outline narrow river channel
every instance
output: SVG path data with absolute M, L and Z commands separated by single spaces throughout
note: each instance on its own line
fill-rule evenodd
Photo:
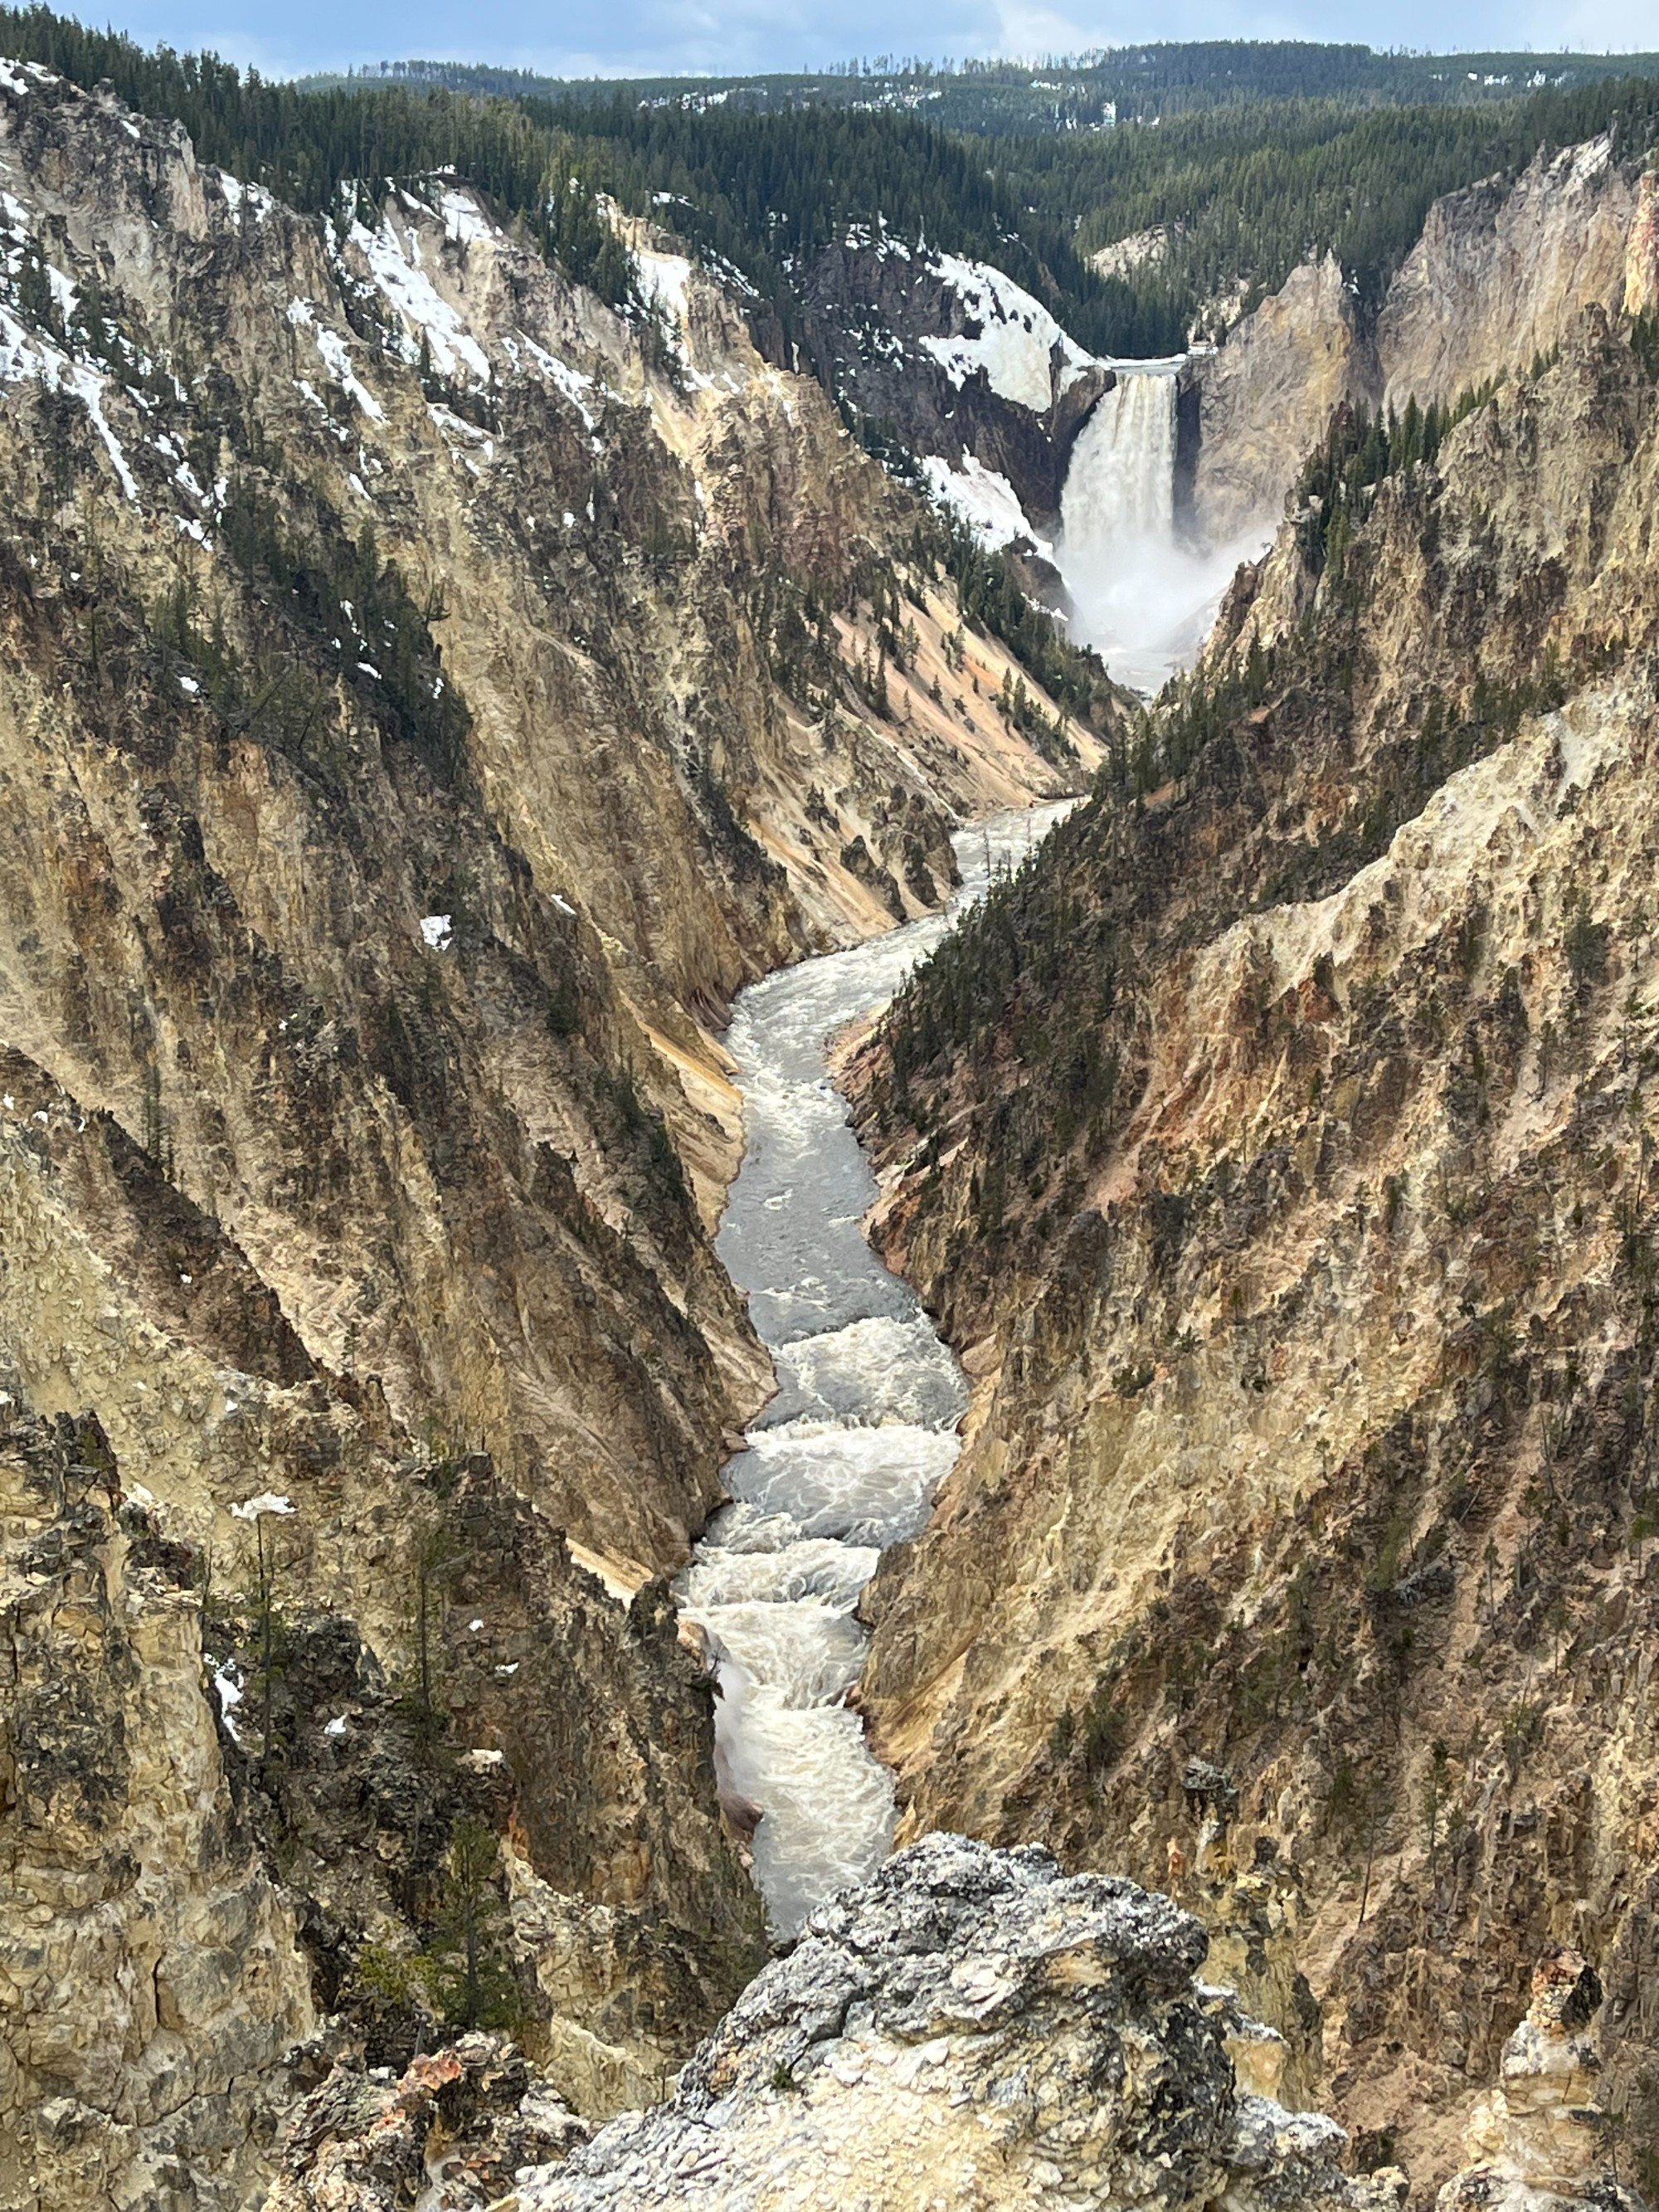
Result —
M 754 1844 L 757 1877 L 777 1933 L 792 1936 L 813 1908 L 838 1888 L 866 1878 L 888 1853 L 896 1816 L 890 1777 L 867 1751 L 860 1719 L 842 1701 L 861 1670 L 867 1639 L 853 1613 L 883 1547 L 918 1533 L 934 1490 L 955 1462 L 968 1392 L 962 1372 L 909 1288 L 884 1267 L 860 1232 L 876 1185 L 826 1068 L 828 1042 L 848 1024 L 881 1009 L 994 871 L 1017 864 L 1067 809 L 1064 805 L 1001 816 L 960 832 L 955 841 L 963 884 L 949 912 L 771 975 L 741 994 L 727 1037 L 745 1105 L 746 1150 L 716 1245 L 773 1357 L 779 1388 L 725 1473 L 732 1503 L 713 1517 L 677 1592 L 683 1614 L 704 1627 L 718 1668 L 717 1748 L 732 1788 L 763 1809 Z

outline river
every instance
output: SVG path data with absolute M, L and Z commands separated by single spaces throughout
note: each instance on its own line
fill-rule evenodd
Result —
M 702 1626 L 718 1669 L 717 1754 L 730 1787 L 763 1809 L 754 1843 L 756 1876 L 777 1934 L 790 1936 L 823 1898 L 871 1875 L 890 1850 L 896 1814 L 890 1776 L 866 1748 L 860 1719 L 843 1701 L 862 1668 L 867 1638 L 854 1612 L 884 1547 L 918 1534 L 934 1491 L 956 1461 L 969 1389 L 960 1370 L 908 1285 L 887 1271 L 860 1231 L 877 1187 L 826 1068 L 829 1041 L 850 1023 L 878 1012 L 995 871 L 1017 864 L 1067 809 L 1063 805 L 1005 815 L 960 832 L 954 841 L 963 883 L 950 909 L 854 948 L 777 972 L 741 994 L 726 1039 L 744 1103 L 746 1150 L 716 1243 L 773 1358 L 779 1388 L 725 1472 L 732 1503 L 714 1515 L 677 1589 L 682 1615 Z

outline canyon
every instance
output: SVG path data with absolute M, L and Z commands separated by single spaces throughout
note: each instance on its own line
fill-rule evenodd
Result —
M 432 2031 L 416 1934 L 439 1909 L 458 1820 L 504 1837 L 514 1922 L 535 1944 L 524 2039 L 592 2111 L 652 2094 L 765 1955 L 760 1905 L 714 1789 L 712 1686 L 678 1635 L 665 1583 L 717 1499 L 729 1437 L 768 1394 L 769 1364 L 708 1235 L 742 1139 L 719 1029 L 740 984 L 805 951 L 854 942 L 947 896 L 960 817 L 1074 789 L 1099 750 L 1084 729 L 1046 758 L 995 710 L 1007 654 L 958 622 L 947 584 L 907 566 L 910 511 L 806 381 L 766 367 L 719 289 L 641 232 L 636 251 L 680 304 L 664 351 L 512 239 L 476 198 L 441 183 L 320 225 L 198 161 L 182 133 L 21 64 L 0 82 L 0 170 L 13 270 L 48 271 L 44 307 L 6 308 L 3 929 L 3 1334 L 10 1642 L 0 2196 L 7 2203 L 239 2205 L 256 2200 L 301 2051 L 324 2016 L 356 2020 L 372 2059 L 401 2063 Z
M 0 64 L 0 1569 L 9 1657 L 0 1723 L 0 2207 L 6 2212 L 463 2212 L 465 2208 L 1103 2205 L 1634 2210 L 1659 2159 L 1659 1753 L 1654 1740 L 1653 867 L 1659 222 L 1654 171 L 1598 138 L 1443 199 L 1377 300 L 1314 259 L 1212 346 L 1158 362 L 1093 355 L 1001 270 L 853 225 L 804 275 L 799 342 L 780 343 L 750 286 L 652 218 L 602 204 L 635 287 L 619 305 L 570 277 L 486 191 L 446 171 L 347 188 L 318 216 L 199 159 L 182 126 L 19 61 Z M 1106 666 L 973 619 L 941 508 Z
M 882 1182 L 878 1245 L 920 1289 L 975 1383 L 964 1449 L 921 1538 L 885 1559 L 865 1606 L 875 1638 L 859 1694 L 878 1751 L 899 1770 L 900 1838 L 947 1826 L 1132 1875 L 1227 1917 L 1237 1876 L 1267 1882 L 1305 1982 L 1266 2016 L 1284 2032 L 1317 1996 L 1326 2101 L 1376 2154 L 1442 2180 L 1547 1945 L 1569 1940 L 1600 1960 L 1608 1993 L 1599 2049 L 1613 2099 L 1650 2095 L 1656 2024 L 1650 1464 L 1647 823 L 1655 599 L 1649 514 L 1659 411 L 1632 325 L 1590 301 L 1546 354 L 1452 416 L 1431 460 L 1342 415 L 1262 562 L 1241 573 L 1188 690 L 1019 878 L 917 981 L 852 1070 Z

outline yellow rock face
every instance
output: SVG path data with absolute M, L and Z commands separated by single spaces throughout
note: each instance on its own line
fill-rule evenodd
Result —
M 1265 1844 L 1297 1898 L 1279 1948 L 1322 2002 L 1327 2091 L 1343 2121 L 1437 2181 L 1458 2163 L 1459 2117 L 1496 2073 L 1540 1951 L 1571 1939 L 1620 1992 L 1599 2032 L 1617 2079 L 1645 2063 L 1656 1762 L 1643 1710 L 1656 1638 L 1647 1425 L 1656 876 L 1653 500 L 1659 492 L 1659 409 L 1621 333 L 1592 307 L 1538 378 L 1518 374 L 1453 434 L 1432 471 L 1398 471 L 1370 494 L 1346 568 L 1310 566 L 1308 516 L 1291 519 L 1262 572 L 1243 586 L 1209 663 L 1276 653 L 1258 704 L 1234 708 L 1183 777 L 1067 828 L 1052 902 L 1027 897 L 1024 981 L 1017 998 L 907 1079 L 926 1125 L 895 1114 L 880 1043 L 860 1062 L 884 1180 L 877 1231 L 972 1357 L 970 1439 L 924 1537 L 887 1563 L 866 1602 L 876 1638 L 860 1694 L 878 1746 L 900 1767 L 904 1835 L 953 1826 L 1170 1885 L 1218 1921 L 1231 1893 L 1206 1882 L 1214 1808 L 1182 1780 L 1194 1759 L 1224 1767 L 1239 1796 L 1221 1838 L 1234 1869 Z M 1103 1085 L 1053 1138 L 1091 982 L 1110 967 Z M 1251 1970 L 1280 1993 L 1250 2003 L 1280 2028 L 1300 2001 L 1263 1933 Z M 1002 1224 L 987 1237 L 988 1187 L 1002 1194 Z

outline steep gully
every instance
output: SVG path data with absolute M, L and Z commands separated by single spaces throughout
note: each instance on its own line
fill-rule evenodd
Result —
M 883 1548 L 920 1534 L 932 1495 L 956 1461 L 968 1391 L 960 1370 L 915 1296 L 875 1255 L 859 1227 L 876 1187 L 825 1066 L 834 1034 L 877 1013 L 995 872 L 1020 860 L 1066 808 L 1008 812 L 957 835 L 962 885 L 949 909 L 857 946 L 772 975 L 742 994 L 727 1039 L 744 1099 L 748 1144 L 716 1247 L 774 1359 L 779 1388 L 726 1473 L 733 1501 L 716 1514 L 677 1588 L 682 1613 L 708 1636 L 721 1686 L 716 1739 L 723 1795 L 742 1819 L 760 1813 L 753 1842 L 757 1877 L 775 1927 L 788 1936 L 828 1894 L 871 1875 L 888 1851 L 896 1820 L 891 1778 L 866 1747 L 860 1719 L 845 1701 L 861 1669 L 868 1638 L 854 1612 Z M 1198 643 L 1231 556 L 1197 560 L 1175 544 L 1176 362 L 1126 365 L 1085 425 L 1067 475 L 1060 554 L 1085 631 L 1105 646 L 1119 678 L 1153 690 Z

